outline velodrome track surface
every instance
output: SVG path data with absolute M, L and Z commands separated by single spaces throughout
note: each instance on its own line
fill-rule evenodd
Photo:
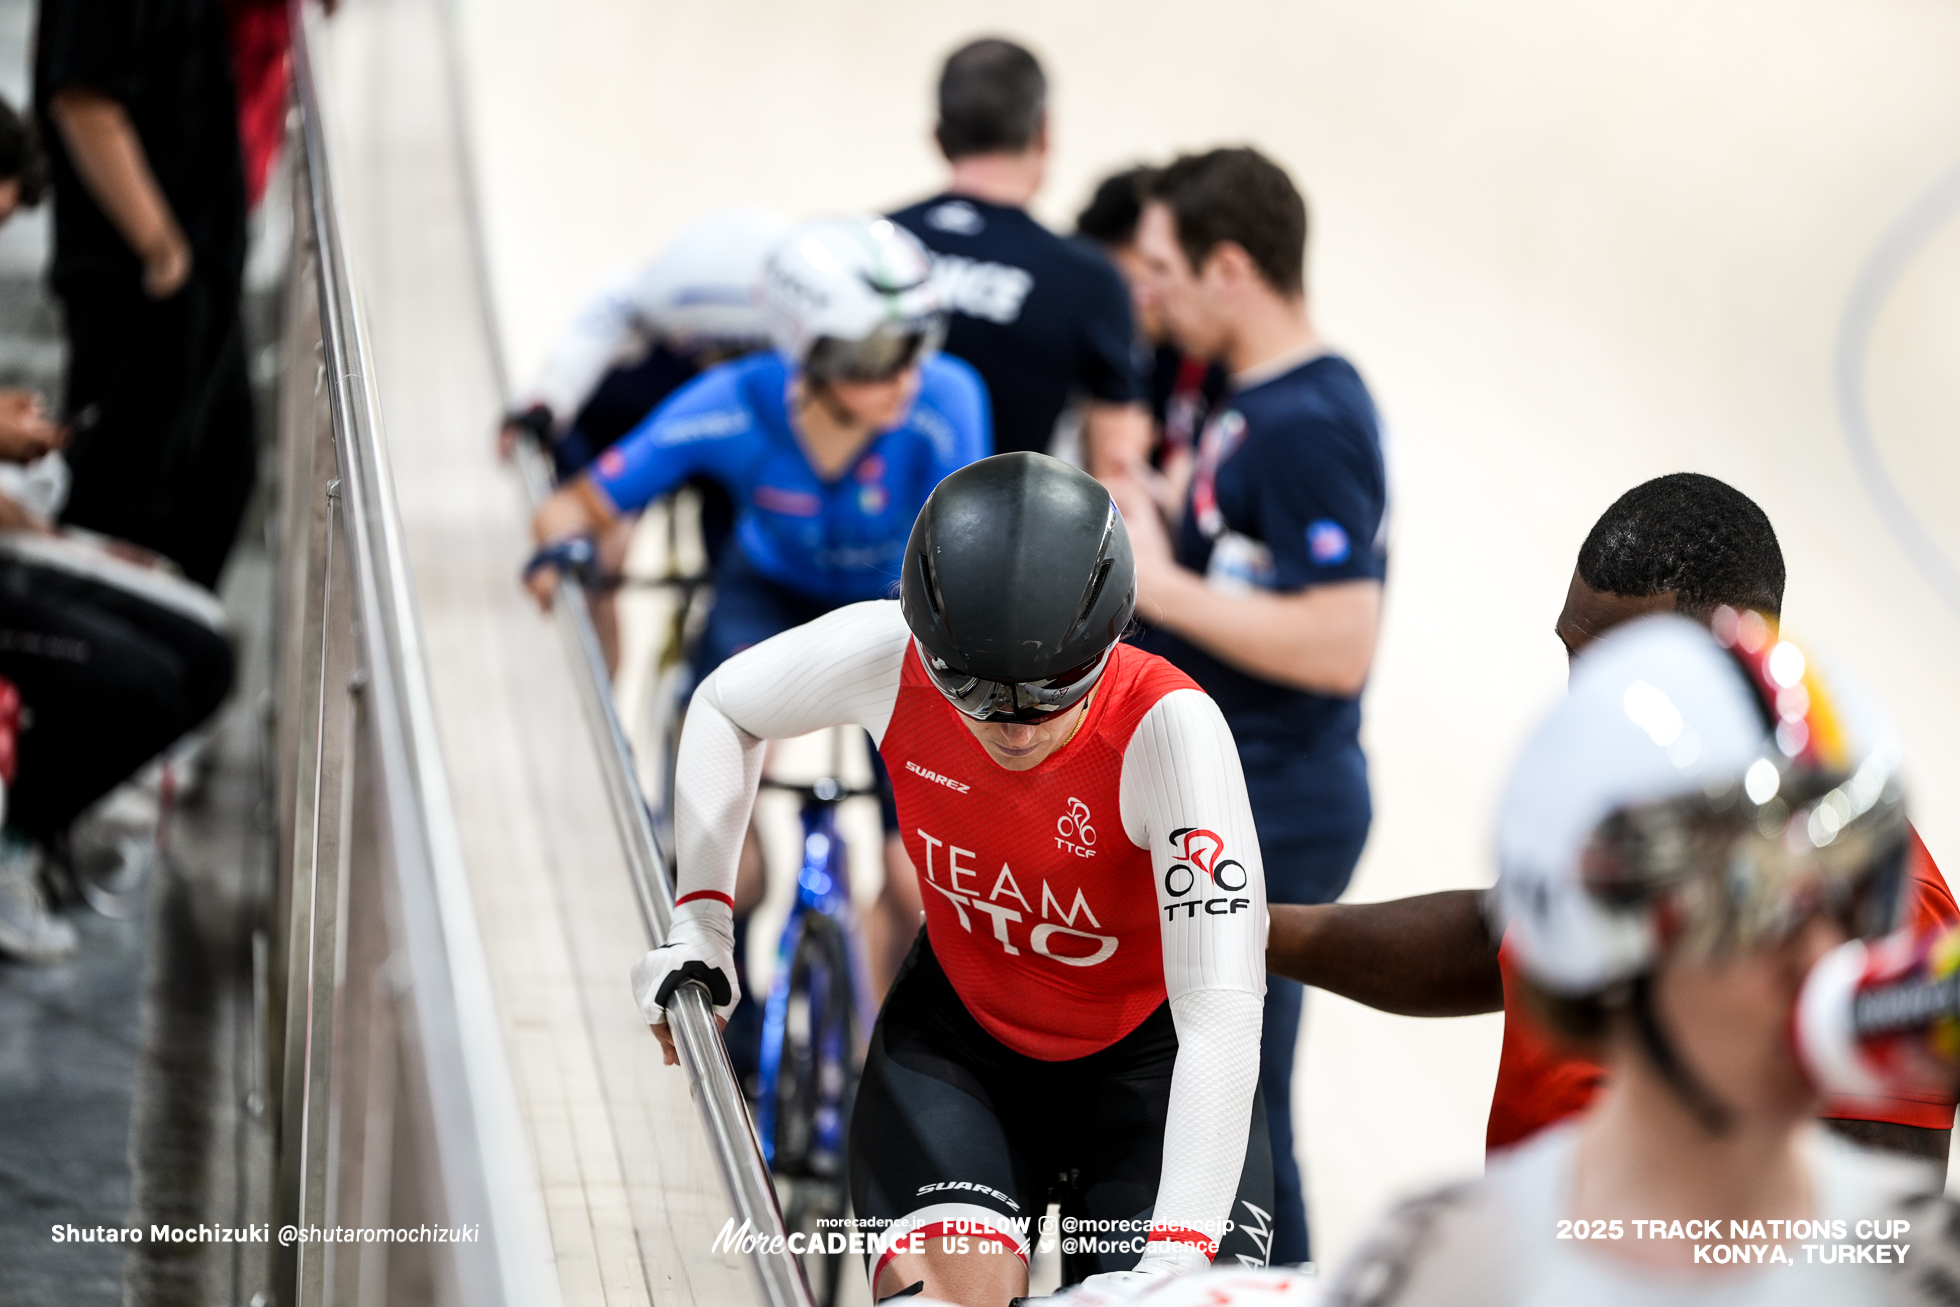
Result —
M 1392 433 L 1393 563 L 1383 644 L 1366 705 L 1377 824 L 1350 898 L 1373 899 L 1488 881 L 1490 816 L 1506 764 L 1535 713 L 1561 691 L 1564 663 L 1551 629 L 1584 530 L 1614 496 L 1645 477 L 1687 468 L 1722 476 L 1759 499 L 1779 528 L 1790 567 L 1789 625 L 1871 684 L 1897 717 L 1918 784 L 1917 822 L 1936 855 L 1960 867 L 1959 659 L 1960 469 L 1960 233 L 1949 172 L 1960 159 L 1960 10 L 1937 0 L 1489 3 L 1147 5 L 631 4 L 618 0 L 457 0 L 452 8 L 491 298 L 512 372 L 524 377 L 575 305 L 611 270 L 649 255 L 685 221 L 711 205 L 762 201 L 796 213 L 889 206 L 937 188 L 928 94 L 938 58 L 964 37 L 997 30 L 1032 43 L 1051 68 L 1056 156 L 1039 214 L 1063 227 L 1098 175 L 1115 166 L 1220 142 L 1252 141 L 1290 167 L 1313 204 L 1312 299 L 1322 329 L 1369 377 Z M 1337 1261 L 1383 1204 L 1412 1187 L 1477 1169 L 1499 1030 L 1496 1017 L 1437 1023 L 1388 1018 L 1315 994 L 1297 1090 L 1318 1255 Z M 433 409 L 484 423 L 482 453 L 449 445 L 472 494 L 491 486 L 482 367 L 444 377 Z M 539 657 L 556 652 L 513 605 L 484 629 Z M 416 0 L 349 0 L 343 22 Z M 390 413 L 397 448 L 419 436 Z M 388 328 L 376 321 L 386 393 Z

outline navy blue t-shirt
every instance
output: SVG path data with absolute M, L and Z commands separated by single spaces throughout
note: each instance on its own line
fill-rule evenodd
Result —
M 1225 585 L 1292 593 L 1324 583 L 1385 576 L 1386 479 L 1375 410 L 1363 381 L 1350 363 L 1335 355 L 1320 355 L 1278 376 L 1227 394 L 1201 436 L 1196 470 L 1175 546 L 1177 562 Z M 1187 672 L 1217 702 L 1244 752 L 1277 750 L 1286 754 L 1328 756 L 1351 750 L 1359 760 L 1360 699 L 1327 696 L 1267 681 L 1232 667 L 1166 630 L 1146 631 L 1137 641 Z M 1365 813 L 1368 798 L 1363 778 L 1358 803 Z
M 1118 272 L 1098 251 L 1049 232 L 1023 210 L 965 197 L 941 195 L 889 215 L 930 249 L 951 310 L 945 351 L 970 363 L 983 379 L 992 399 L 995 452 L 1048 450 L 1057 421 L 1072 392 L 1080 390 L 1095 400 L 1116 403 L 1141 402 L 1147 395 L 1132 352 L 1134 337 L 1129 293 Z

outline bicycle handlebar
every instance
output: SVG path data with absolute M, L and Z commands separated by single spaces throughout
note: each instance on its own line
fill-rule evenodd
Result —
M 808 802 L 827 803 L 837 803 L 852 797 L 877 797 L 880 792 L 875 786 L 863 787 L 847 787 L 833 777 L 823 777 L 806 785 L 787 782 L 765 777 L 760 784 L 764 788 L 799 794 Z

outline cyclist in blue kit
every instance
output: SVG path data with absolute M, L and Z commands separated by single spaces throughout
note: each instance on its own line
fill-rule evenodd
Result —
M 1130 525 L 1137 561 L 1140 616 L 1152 627 L 1139 642 L 1189 675 L 1219 704 L 1236 740 L 1265 857 L 1269 897 L 1275 903 L 1324 903 L 1344 891 L 1366 840 L 1372 816 L 1358 702 L 1374 653 L 1385 573 L 1386 480 L 1374 405 L 1354 366 L 1321 344 L 1308 311 L 1304 283 L 1306 203 L 1283 170 L 1250 148 L 1180 157 L 1153 179 L 1135 237 L 1146 286 L 1172 338 L 1186 352 L 1223 363 L 1231 379 L 1201 434 L 1180 520 L 1169 534 L 1137 478 L 1114 478 L 1110 486 Z M 1261 1077 L 1275 1158 L 1274 1263 L 1308 1260 L 1305 1212 L 1293 1147 L 1290 1085 L 1302 1003 L 1301 986 L 1276 976 L 1269 982 L 1261 1047 Z
M 538 549 L 526 569 L 526 586 L 548 608 L 560 569 L 589 561 L 591 535 L 694 477 L 724 486 L 738 508 L 732 540 L 715 570 L 715 603 L 692 659 L 697 681 L 734 653 L 846 604 L 885 597 L 898 582 L 903 545 L 927 496 L 945 475 L 991 452 L 990 410 L 986 391 L 971 366 L 937 352 L 945 318 L 926 252 L 910 234 L 886 219 L 853 216 L 818 219 L 793 230 L 769 255 L 758 294 L 776 350 L 713 367 L 680 390 L 541 505 L 532 522 Z M 870 932 L 910 943 L 922 905 L 902 847 L 889 838 L 885 893 Z M 757 852 L 732 905 L 744 914 L 762 892 Z M 740 1063 L 751 1039 L 731 1030 L 730 1047 Z M 873 938 L 874 972 L 890 970 Z
M 697 476 L 719 482 L 739 504 L 734 540 L 715 577 L 716 602 L 695 661 L 703 677 L 734 651 L 849 602 L 883 597 L 898 578 L 900 554 L 917 512 L 942 476 L 990 452 L 988 397 L 970 366 L 936 352 L 944 321 L 924 250 L 906 232 L 881 218 L 820 219 L 791 232 L 766 263 L 760 295 L 776 350 L 714 367 L 686 386 L 538 508 L 532 527 L 540 548 L 526 574 L 533 593 L 547 606 L 558 569 L 575 553 L 567 545 Z

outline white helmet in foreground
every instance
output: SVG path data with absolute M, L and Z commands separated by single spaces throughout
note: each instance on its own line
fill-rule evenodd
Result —
M 634 276 L 634 304 L 648 326 L 660 335 L 681 344 L 732 346 L 758 344 L 769 339 L 769 330 L 756 303 L 755 291 L 767 256 L 791 228 L 791 219 L 775 211 L 757 207 L 738 207 L 710 212 L 681 231 L 651 264 Z
M 774 248 L 766 261 L 760 291 L 762 312 L 777 350 L 815 381 L 883 380 L 934 351 L 944 335 L 944 311 L 926 249 L 908 232 L 883 218 L 841 216 L 817 219 L 794 230 Z
M 1526 975 L 1551 993 L 1583 999 L 1644 975 L 1669 951 L 1708 957 L 1773 941 L 1821 910 L 1837 916 L 1854 936 L 1888 930 L 1896 910 L 1905 832 L 1896 740 L 1883 720 L 1826 678 L 1761 615 L 1722 609 L 1709 629 L 1666 615 L 1637 621 L 1605 637 L 1574 661 L 1568 698 L 1538 727 L 1514 770 L 1498 821 L 1500 878 L 1491 903 Z
M 1218 1267 L 1179 1277 L 1100 1276 L 1050 1297 L 1023 1300 L 1038 1307 L 1319 1307 L 1325 1301 L 1324 1282 L 1309 1271 L 1282 1267 Z

